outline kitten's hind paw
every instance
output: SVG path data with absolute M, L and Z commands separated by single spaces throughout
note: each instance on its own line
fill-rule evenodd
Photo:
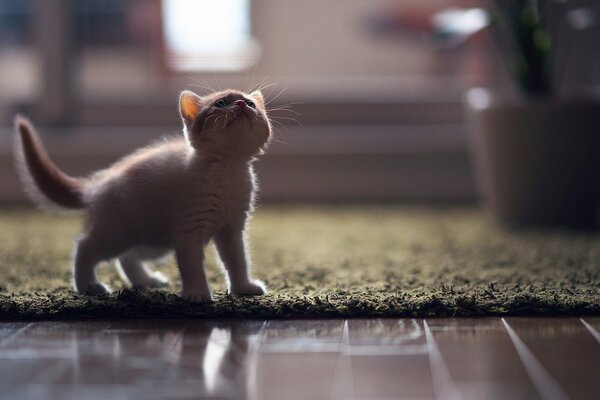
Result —
M 154 271 L 146 278 L 143 281 L 132 284 L 134 288 L 158 288 L 167 286 L 169 282 L 168 278 L 160 272 Z
M 211 294 L 209 293 L 207 294 L 203 293 L 185 292 L 185 290 L 182 294 L 182 298 L 187 301 L 193 303 L 213 303 L 213 299 Z
M 230 290 L 233 295 L 246 296 L 255 296 L 262 295 L 266 293 L 266 287 L 264 283 L 258 280 L 253 280 L 240 285 L 231 286 Z
M 91 282 L 84 287 L 77 289 L 78 293 L 92 296 L 96 296 L 101 295 L 108 294 L 112 293 L 109 287 L 99 282 Z

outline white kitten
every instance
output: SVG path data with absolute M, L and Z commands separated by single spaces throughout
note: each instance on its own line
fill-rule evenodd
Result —
M 141 149 L 87 178 L 73 178 L 60 171 L 50 159 L 32 125 L 24 117 L 16 116 L 15 123 L 18 134 L 15 148 L 18 170 L 26 189 L 38 204 L 52 204 L 68 208 L 87 209 L 84 233 L 76 245 L 74 265 L 74 285 L 77 292 L 95 295 L 111 291 L 96 279 L 95 268 L 99 262 L 117 257 L 123 273 L 133 286 L 152 287 L 165 285 L 167 281 L 161 273 L 149 270 L 143 262 L 164 256 L 169 250 L 174 249 L 182 280 L 184 298 L 194 301 L 212 301 L 204 270 L 204 249 L 212 238 L 228 274 L 230 293 L 240 295 L 259 295 L 265 292 L 264 284 L 251 278 L 244 231 L 248 214 L 252 211 L 255 186 L 252 164 L 255 156 L 261 154 L 271 135 L 271 129 L 262 94 L 258 91 L 248 94 L 231 89 L 201 97 L 189 91 L 181 92 L 179 106 L 184 125 L 184 138 L 160 142 Z

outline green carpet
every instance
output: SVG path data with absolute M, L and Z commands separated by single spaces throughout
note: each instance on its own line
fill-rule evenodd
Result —
M 268 283 L 269 294 L 255 298 L 237 298 L 228 295 L 211 251 L 207 268 L 217 302 L 209 305 L 189 304 L 176 297 L 181 284 L 173 260 L 159 268 L 172 278 L 168 289 L 147 291 L 124 289 L 114 268 L 104 264 L 99 268 L 101 279 L 116 289 L 113 295 L 93 298 L 74 294 L 70 286 L 70 258 L 72 242 L 80 227 L 80 217 L 71 215 L 47 215 L 39 211 L 20 209 L 0 209 L 0 319 L 136 318 L 141 317 L 243 317 L 270 318 L 293 317 L 408 316 L 557 315 L 600 314 L 600 234 L 557 231 L 507 232 L 497 227 L 479 210 L 467 208 L 382 207 L 303 207 L 265 206 L 256 213 L 250 233 L 255 276 Z

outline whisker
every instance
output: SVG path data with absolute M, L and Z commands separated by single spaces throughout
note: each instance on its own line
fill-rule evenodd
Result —
M 229 113 L 226 113 L 225 116 L 223 125 L 223 129 L 227 126 L 227 122 L 229 118 Z
M 254 84 L 248 87 L 247 90 L 244 91 L 247 93 L 251 93 L 257 90 L 256 88 L 259 87 L 264 84 L 268 77 L 265 76 L 258 84 Z M 254 73 L 256 71 L 256 67 L 255 69 Z
M 271 122 L 277 124 L 279 128 L 280 127 L 283 128 L 287 128 L 287 126 L 280 122 L 279 121 L 271 120 Z M 277 133 L 282 132 L 278 130 Z
M 275 100 L 283 94 L 287 89 L 288 88 L 283 88 L 277 95 L 272 98 L 271 98 L 265 103 L 265 107 L 266 106 Z
M 280 143 L 287 146 L 290 146 L 290 144 L 286 142 L 279 140 L 273 136 L 271 136 L 270 141 Z
M 253 92 L 256 91 L 261 91 L 261 92 L 269 88 L 274 87 L 278 85 L 278 83 L 265 83 L 263 84 L 257 88 L 253 90 Z
M 280 108 L 289 108 L 293 105 L 303 104 L 301 103 L 288 103 L 286 104 L 282 104 L 275 107 Z M 272 107 L 270 108 L 268 109 L 270 109 L 274 108 Z
M 283 108 L 273 108 L 267 110 L 269 113 L 274 112 L 289 112 L 294 114 L 298 116 L 300 116 L 300 113 L 296 112 L 295 110 Z
M 272 125 L 272 139 L 289 146 L 289 143 L 286 142 L 279 139 L 280 135 L 285 135 L 289 134 L 289 125 L 286 125 L 278 121 L 271 121 L 275 125 Z
M 276 82 L 275 81 L 276 85 L 273 85 L 270 89 L 268 95 L 269 98 L 271 98 L 273 94 L 276 89 L 276 87 L 280 85 L 281 83 L 282 78 L 278 78 Z
M 185 77 L 196 83 L 196 85 L 191 85 L 189 86 L 201 88 L 204 89 L 212 91 L 210 92 L 215 92 L 215 90 L 208 82 L 201 80 L 188 76 Z
M 218 117 L 218 115 L 216 114 L 211 114 L 213 115 L 209 115 L 205 120 L 203 125 L 202 130 L 204 130 L 208 121 L 213 117 Z M 215 121 L 216 123 L 216 120 Z
M 289 102 L 291 103 L 287 103 L 279 105 L 278 107 L 289 107 L 293 105 L 301 105 L 305 103 L 301 102 Z
M 296 121 L 296 118 L 289 117 L 283 116 L 274 116 L 273 118 L 277 119 L 281 119 L 290 120 Z
M 293 122 L 298 125 L 301 126 L 303 126 L 301 122 L 294 118 L 280 116 L 276 116 L 271 118 L 272 121 L 281 123 L 282 122 L 278 120 L 284 120 Z
M 215 120 L 214 123 L 215 127 L 217 125 L 220 118 L 224 116 L 223 115 L 219 115 Z
M 258 66 L 256 63 L 253 68 L 251 76 L 246 75 L 244 85 L 243 84 L 244 89 L 243 92 L 247 93 L 251 93 L 251 89 L 254 85 L 254 81 L 256 77 L 256 71 Z M 250 82 L 247 81 L 250 80 Z
M 268 75 L 263 81 L 263 83 L 257 88 L 253 90 L 256 91 L 263 91 L 267 89 L 271 88 L 275 88 L 280 82 L 280 78 L 278 81 L 269 83 L 268 81 L 267 83 Z M 272 94 L 272 90 L 268 92 L 270 93 L 268 94 L 269 96 Z

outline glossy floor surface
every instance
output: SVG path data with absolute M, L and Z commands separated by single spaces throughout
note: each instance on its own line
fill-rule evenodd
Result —
M 192 399 L 196 398 L 303 399 L 537 399 L 599 399 L 600 387 L 600 317 L 576 318 L 396 319 L 302 320 L 248 321 L 165 320 L 62 322 L 0 322 L 0 399 Z

